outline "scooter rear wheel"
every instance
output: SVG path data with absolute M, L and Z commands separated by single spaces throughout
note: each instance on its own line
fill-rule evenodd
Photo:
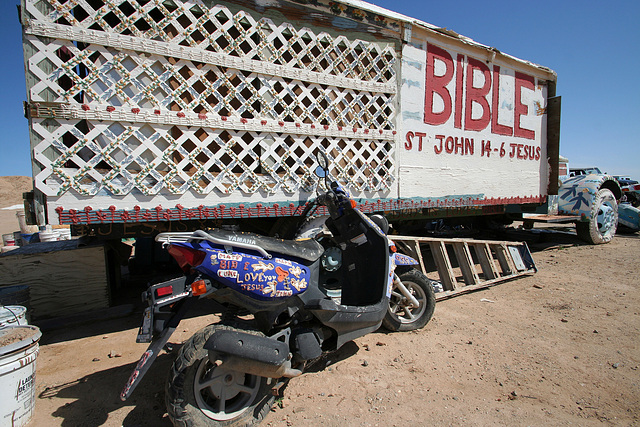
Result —
M 409 302 L 399 291 L 395 286 L 392 290 L 387 313 L 383 321 L 383 326 L 387 329 L 393 332 L 402 331 L 409 331 L 419 329 L 423 327 L 428 323 L 432 316 L 435 308 L 436 299 L 434 290 L 431 281 L 422 273 L 414 268 L 399 274 L 399 278 L 412 295 L 419 301 L 419 307 L 412 307 Z
M 170 371 L 166 386 L 165 398 L 169 417 L 176 426 L 222 426 L 226 427 L 252 425 L 259 423 L 269 411 L 276 397 L 270 393 L 274 380 L 228 369 L 218 362 L 209 360 L 208 353 L 204 345 L 213 332 L 221 329 L 236 330 L 236 328 L 224 325 L 209 325 L 194 334 L 182 347 Z M 242 330 L 246 332 L 260 334 L 259 332 Z

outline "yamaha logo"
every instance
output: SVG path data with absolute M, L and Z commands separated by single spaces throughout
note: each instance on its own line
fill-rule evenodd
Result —
M 239 243 L 243 243 L 253 245 L 257 244 L 256 243 L 255 239 L 247 237 L 232 236 L 228 236 L 228 240 Z

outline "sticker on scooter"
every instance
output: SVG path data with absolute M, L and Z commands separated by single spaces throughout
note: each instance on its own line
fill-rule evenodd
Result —
M 218 270 L 218 276 L 224 278 L 233 278 L 237 279 L 239 275 L 237 271 L 233 270 Z
M 419 263 L 416 260 L 409 256 L 397 253 L 395 255 L 395 264 L 398 265 L 415 265 Z
M 247 291 L 263 291 L 264 287 L 264 285 L 256 284 L 244 284 L 240 285 L 242 290 Z
M 303 270 L 298 266 L 293 267 L 289 268 L 289 272 L 297 278 L 299 279 L 301 274 L 303 273 Z
M 269 261 L 243 253 L 231 254 L 226 253 L 216 248 L 212 248 L 206 263 L 197 268 L 203 273 L 216 275 L 220 283 L 242 292 L 258 299 L 264 300 L 288 297 L 303 292 L 308 288 L 310 281 L 310 271 L 299 263 L 281 258 L 276 258 Z
M 307 288 L 307 282 L 304 278 L 299 280 L 295 279 L 291 279 L 290 283 L 296 290 L 300 291 Z
M 275 297 L 276 292 L 277 290 L 277 284 L 276 280 L 268 283 L 262 289 L 263 294 L 271 294 L 268 296 Z
M 276 268 L 277 280 L 278 282 L 282 282 L 289 276 L 289 272 L 283 269 L 279 266 L 277 267 Z
M 260 261 L 257 263 L 252 265 L 253 271 L 262 271 L 263 273 L 274 269 L 274 265 L 272 263 L 266 264 L 264 262 Z
M 243 260 L 243 259 L 242 255 L 236 254 L 219 253 L 218 255 L 218 259 L 222 260 L 231 261 L 237 261 L 239 262 Z
M 293 266 L 293 263 L 289 260 L 284 259 L 280 258 L 276 258 L 275 261 L 276 263 L 285 265 L 291 267 Z

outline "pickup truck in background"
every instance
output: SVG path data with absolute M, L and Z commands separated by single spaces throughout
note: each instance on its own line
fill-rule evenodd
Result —
M 640 207 L 640 186 L 638 181 L 626 176 L 618 176 L 614 175 L 614 177 L 618 182 L 623 192 L 623 198 L 622 200 L 628 203 L 637 208 Z

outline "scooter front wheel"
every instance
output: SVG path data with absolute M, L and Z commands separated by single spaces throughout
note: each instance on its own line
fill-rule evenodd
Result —
M 411 269 L 398 275 L 402 283 L 412 295 L 420 302 L 418 307 L 413 306 L 409 300 L 399 291 L 395 285 L 392 289 L 388 310 L 383 321 L 383 326 L 387 329 L 393 332 L 400 331 L 409 331 L 419 329 L 423 327 L 428 323 L 432 316 L 435 308 L 436 299 L 433 287 L 431 281 L 422 273 L 415 269 Z
M 220 329 L 235 330 L 235 328 L 224 325 L 209 325 L 199 331 L 184 343 L 172 367 L 167 381 L 165 397 L 169 417 L 176 426 L 247 426 L 259 423 L 269 411 L 275 399 L 271 392 L 272 384 L 270 379 L 225 368 L 224 363 L 210 360 L 204 345 L 213 332 Z M 243 332 L 260 333 L 243 330 Z

